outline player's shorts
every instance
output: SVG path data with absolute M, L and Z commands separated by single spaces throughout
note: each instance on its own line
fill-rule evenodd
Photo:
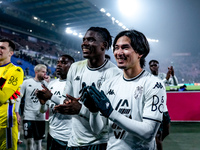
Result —
M 47 150 L 66 150 L 67 146 L 67 143 L 69 142 L 65 141 L 62 141 L 54 138 L 49 134 L 48 133 L 47 142 Z
M 24 138 L 26 139 L 30 138 L 34 138 L 34 140 L 38 140 L 46 138 L 45 137 L 45 121 L 36 121 L 28 120 L 24 120 L 23 122 Z
M 18 126 L 16 125 L 10 128 L 0 128 L 0 150 L 17 150 L 18 133 Z
M 74 147 L 67 147 L 67 149 L 65 150 L 106 150 L 107 144 L 108 143 L 104 143 L 100 144 L 86 146 Z
M 163 119 L 161 123 L 160 127 L 158 131 L 161 132 L 163 131 L 163 126 L 168 124 L 172 121 L 171 120 L 168 112 L 163 112 Z

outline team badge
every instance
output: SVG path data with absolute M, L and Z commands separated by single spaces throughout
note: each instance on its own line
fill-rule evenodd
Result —
M 143 91 L 143 87 L 142 86 L 138 86 L 138 88 L 137 86 L 134 94 L 135 99 L 139 99 L 137 98 L 141 97 Z
M 99 90 L 102 84 L 105 80 L 104 76 L 103 78 L 102 76 L 97 82 L 97 87 Z

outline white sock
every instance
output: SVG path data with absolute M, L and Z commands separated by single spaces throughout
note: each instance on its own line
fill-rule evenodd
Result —
M 20 139 L 20 132 L 18 132 L 18 139 Z

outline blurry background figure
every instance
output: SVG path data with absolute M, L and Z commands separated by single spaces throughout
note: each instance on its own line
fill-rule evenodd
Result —
M 47 139 L 47 150 L 66 150 L 68 141 L 71 133 L 71 115 L 63 115 L 59 113 L 55 112 L 54 107 L 55 105 L 62 104 L 65 98 L 62 95 L 65 85 L 67 74 L 70 67 L 74 60 L 71 56 L 67 55 L 63 55 L 58 58 L 56 72 L 59 77 L 58 79 L 52 80 L 49 84 L 47 88 L 43 86 L 43 90 L 39 90 L 35 93 L 38 93 L 36 94 L 42 105 L 40 110 L 43 114 L 44 113 L 49 109 L 50 114 L 49 121 L 49 131 Z
M 187 87 L 184 83 L 184 85 L 180 87 L 178 91 L 187 91 Z
M 46 75 L 47 69 L 46 65 L 41 64 L 37 64 L 34 69 L 35 73 L 35 77 L 34 78 L 26 79 L 23 83 L 20 91 L 23 96 L 25 100 L 25 103 L 23 117 L 23 123 L 24 137 L 26 140 L 26 149 L 29 150 L 41 150 L 42 148 L 42 141 L 45 137 L 45 114 L 41 113 L 40 110 L 41 105 L 35 93 L 37 89 L 42 89 L 42 84 L 46 85 L 47 87 L 47 82 L 44 80 L 49 77 Z M 16 108 L 16 113 L 18 113 L 20 108 Z
M 149 66 L 151 73 L 159 78 L 164 82 L 165 86 L 172 85 L 178 85 L 178 81 L 174 74 L 174 70 L 172 66 L 168 68 L 168 70 L 167 74 L 163 73 L 159 73 L 158 68 L 159 70 L 159 62 L 156 60 L 152 60 L 149 62 Z M 165 137 L 169 135 L 170 124 L 171 120 L 169 115 L 167 105 L 165 105 L 166 107 L 164 108 L 163 115 L 163 119 L 159 129 L 156 135 L 156 140 L 157 148 L 158 150 L 162 150 L 163 148 L 163 146 L 162 141 L 163 141 Z
M 149 67 L 152 74 L 159 77 L 164 82 L 165 86 L 173 85 L 177 86 L 175 85 L 178 85 L 178 81 L 176 75 L 175 77 L 173 66 L 168 67 L 168 71 L 167 74 L 163 73 L 159 73 L 159 62 L 156 60 L 151 60 L 149 63 Z

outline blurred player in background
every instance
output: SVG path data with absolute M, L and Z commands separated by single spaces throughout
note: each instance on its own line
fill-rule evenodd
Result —
M 71 56 L 67 55 L 64 55 L 60 56 L 57 62 L 56 72 L 59 79 L 52 80 L 49 84 L 47 88 L 43 86 L 43 90 L 38 90 L 37 92 L 37 96 L 40 101 L 42 105 L 40 111 L 44 113 L 45 112 L 49 109 L 50 110 L 49 125 L 49 133 L 47 139 L 47 150 L 66 150 L 68 141 L 71 133 L 71 115 L 63 115 L 59 113 L 55 112 L 54 107 L 55 105 L 62 104 L 65 98 L 62 95 L 66 82 L 67 74 L 70 67 L 73 62 L 74 64 L 74 60 Z
M 26 147 L 27 145 L 27 150 L 41 150 L 42 148 L 42 141 L 45 137 L 45 114 L 41 113 L 40 110 L 41 105 L 37 97 L 36 96 L 36 90 L 41 90 L 42 88 L 42 84 L 47 85 L 47 83 L 44 79 L 49 78 L 46 74 L 47 70 L 46 66 L 42 64 L 39 64 L 34 67 L 35 74 L 35 78 L 25 79 L 20 90 L 21 94 L 24 96 L 25 102 L 23 117 L 23 122 L 24 138 L 25 138 L 27 142 Z M 17 107 L 16 112 L 20 111 Z M 35 143 L 35 148 L 34 146 Z
M 178 85 L 178 81 L 174 74 L 174 70 L 172 66 L 168 68 L 168 70 L 167 75 L 163 73 L 159 73 L 159 62 L 156 60 L 151 60 L 149 63 L 149 67 L 152 74 L 159 78 L 164 82 L 166 86 L 169 85 Z M 163 119 L 159 129 L 156 135 L 156 139 L 157 147 L 158 150 L 162 150 L 163 149 L 163 145 L 162 143 L 165 137 L 169 135 L 170 129 L 170 124 L 171 120 L 168 112 L 167 105 L 164 106 L 166 106 L 163 113 Z
M 19 92 L 19 88 L 23 81 L 23 78 L 24 74 L 22 68 L 16 66 L 11 63 L 11 58 L 14 53 L 15 48 L 15 44 L 10 40 L 6 39 L 1 39 L 0 42 L 0 149 L 3 150 L 7 149 L 12 150 L 17 150 L 18 130 L 17 118 L 14 109 L 15 111 L 15 101 L 20 94 Z
M 159 73 L 159 62 L 156 60 L 151 60 L 149 63 L 149 67 L 151 71 L 151 73 L 159 78 L 164 81 L 165 86 L 170 86 L 170 85 L 174 86 L 178 85 L 178 81 L 176 76 L 175 75 L 173 66 L 168 67 L 168 71 L 167 74 L 163 73 Z

